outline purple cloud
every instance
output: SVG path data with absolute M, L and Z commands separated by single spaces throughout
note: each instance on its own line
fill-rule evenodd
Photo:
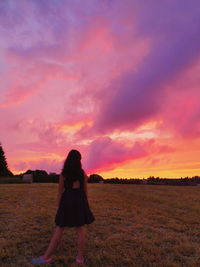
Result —
M 123 73 L 119 78 L 113 81 L 108 90 L 112 91 L 114 96 L 102 103 L 100 115 L 95 126 L 100 131 L 111 131 L 118 128 L 134 128 L 147 121 L 162 111 L 162 108 L 166 95 L 171 92 L 165 90 L 167 85 L 171 83 L 194 63 L 196 62 L 200 53 L 200 37 L 199 33 L 200 23 L 199 17 L 200 17 L 199 1 L 150 1 L 144 4 L 136 2 L 137 10 L 136 20 L 137 22 L 137 34 L 139 38 L 150 38 L 152 41 L 152 47 L 150 52 L 146 57 L 136 72 L 133 68 L 128 72 Z M 132 8 L 135 8 L 133 3 Z

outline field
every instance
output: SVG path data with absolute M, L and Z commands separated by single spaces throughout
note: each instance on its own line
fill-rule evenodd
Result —
M 101 266 L 107 267 L 112 266 L 166 266 L 170 267 L 181 266 L 200 266 L 200 187 L 157 186 L 143 185 L 92 184 L 88 184 L 89 202 L 96 219 L 94 223 L 86 227 L 87 234 L 86 257 L 86 266 L 96 267 Z M 56 210 L 56 204 L 57 184 L 0 184 L 1 197 L 0 250 L 1 257 L 0 266 L 6 267 L 33 266 L 29 263 L 31 258 L 42 254 L 48 245 L 54 226 L 54 218 Z M 63 238 L 55 254 L 55 261 L 48 266 L 78 266 L 73 262 L 76 255 L 76 237 L 74 229 L 66 229 Z

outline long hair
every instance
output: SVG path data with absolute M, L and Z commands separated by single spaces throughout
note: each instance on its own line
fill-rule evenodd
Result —
M 75 150 L 71 150 L 68 154 L 68 155 L 64 163 L 62 171 L 62 174 L 67 182 L 71 183 L 77 180 L 80 180 L 83 176 L 83 172 L 81 162 L 81 155 L 79 151 Z

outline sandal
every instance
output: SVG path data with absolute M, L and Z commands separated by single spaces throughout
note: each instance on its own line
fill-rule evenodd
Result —
M 44 264 L 52 262 L 53 259 L 52 258 L 46 259 L 44 259 L 41 255 L 41 257 L 34 259 L 31 260 L 31 263 L 34 264 Z
M 84 264 L 84 258 L 80 259 L 81 258 L 76 257 L 76 263 L 80 264 Z

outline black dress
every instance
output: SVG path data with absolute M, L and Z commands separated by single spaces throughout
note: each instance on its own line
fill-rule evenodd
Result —
M 66 181 L 68 180 L 66 178 L 64 182 L 65 190 L 61 197 L 60 204 L 55 217 L 55 223 L 57 226 L 64 227 L 66 226 L 71 227 L 79 227 L 85 225 L 83 224 L 88 224 L 92 223 L 95 219 L 93 214 L 91 210 L 90 209 L 87 197 L 85 192 L 83 188 L 83 177 L 79 177 L 81 178 L 75 180 L 79 180 L 80 184 L 80 188 L 72 188 L 74 182 L 70 183 Z

